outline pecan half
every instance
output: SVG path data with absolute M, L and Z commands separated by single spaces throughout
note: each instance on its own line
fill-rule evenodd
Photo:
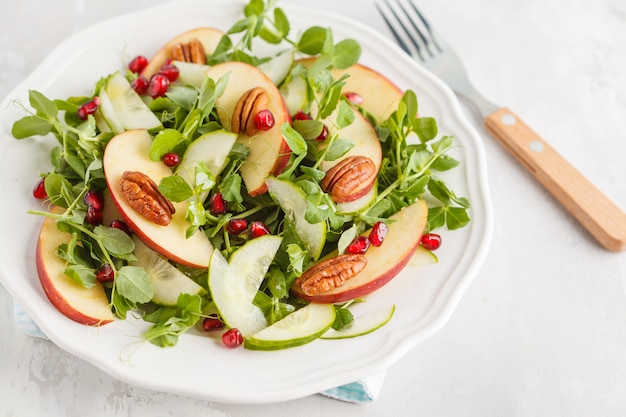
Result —
M 374 163 L 370 158 L 363 156 L 351 156 L 344 159 L 330 169 L 320 183 L 321 188 L 330 195 L 335 202 L 346 202 L 351 201 L 358 197 L 355 193 L 363 183 L 372 179 L 372 177 L 377 175 L 376 167 Z
M 346 281 L 355 276 L 363 270 L 367 264 L 367 258 L 361 254 L 344 254 L 321 261 L 304 272 L 296 281 L 296 285 L 300 286 L 305 294 L 310 295 L 314 295 L 326 292 L 344 285 Z
M 178 43 L 171 47 L 170 53 L 172 60 L 187 62 L 198 64 L 206 65 L 206 54 L 203 45 L 198 39 L 195 38 L 187 43 Z
M 157 184 L 146 175 L 140 172 L 134 171 L 125 171 L 120 180 L 120 184 L 123 195 L 131 207 L 147 219 L 159 225 L 166 226 L 169 224 L 175 209 L 171 202 L 164 197 L 159 190 Z
M 237 102 L 234 109 L 231 121 L 231 130 L 236 133 L 244 133 L 249 136 L 252 136 L 259 130 L 256 125 L 255 119 L 257 114 L 262 110 L 267 109 L 269 102 L 269 97 L 267 91 L 261 87 L 255 87 L 245 92 Z

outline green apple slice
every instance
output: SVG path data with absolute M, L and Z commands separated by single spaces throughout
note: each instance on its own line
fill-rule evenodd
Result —
M 337 203 L 337 210 L 338 214 L 349 215 L 355 215 L 366 210 L 372 206 L 376 200 L 376 198 L 378 195 L 378 191 L 377 180 L 370 190 L 364 195 L 360 197 L 355 200 L 347 202 Z
M 296 232 L 301 239 L 310 255 L 313 259 L 317 260 L 321 254 L 326 240 L 327 228 L 326 222 L 321 222 L 313 224 L 309 223 L 305 218 L 305 214 L 307 207 L 306 197 L 303 191 L 292 182 L 278 179 L 274 177 L 266 178 L 266 184 L 271 197 L 279 204 L 285 213 L 287 221 L 292 223 Z
M 289 51 L 280 54 L 269 60 L 257 66 L 257 68 L 270 78 L 274 84 L 278 86 L 283 82 L 290 72 L 294 62 L 294 55 L 293 51 Z
M 320 337 L 323 339 L 341 339 L 357 337 L 371 333 L 387 324 L 393 316 L 395 311 L 395 305 L 391 305 L 393 306 L 373 311 L 360 317 L 355 317 L 353 323 L 347 327 L 340 330 L 330 329 Z
M 137 259 L 135 262 L 131 262 L 131 265 L 143 267 L 152 282 L 154 289 L 154 293 L 152 301 L 157 304 L 167 306 L 176 306 L 178 297 L 181 293 L 193 295 L 202 295 L 206 294 L 206 290 L 171 264 L 164 258 L 144 244 L 144 243 L 134 235 L 133 240 L 135 244 L 135 249 L 134 253 Z
M 278 350 L 302 345 L 310 342 L 318 338 L 328 330 L 332 325 L 336 317 L 336 313 L 334 305 L 330 304 L 321 304 L 311 303 L 269 326 L 248 338 L 244 338 L 244 347 L 254 350 Z
M 173 61 L 172 64 L 178 68 L 179 72 L 179 76 L 177 81 L 183 84 L 193 86 L 197 88 L 201 88 L 202 84 L 207 78 L 206 72 L 209 67 L 208 65 L 198 64 L 190 62 L 178 61 Z
M 132 88 L 129 81 L 119 72 L 116 72 L 108 78 L 104 87 L 100 90 L 100 95 L 105 97 L 105 103 L 109 102 L 103 106 L 102 97 L 100 97 L 102 114 L 105 119 L 113 131 L 118 134 L 126 130 L 140 129 L 157 130 L 162 128 L 161 122 L 145 103 L 139 95 Z
M 115 134 L 119 134 L 125 130 L 109 98 L 105 88 L 101 88 L 99 93 L 100 105 L 97 112 L 101 114 L 101 118 L 104 123 L 100 122 L 99 124 L 101 131 L 107 131 L 102 125 L 106 124 L 109 128 L 108 131 L 113 131 Z M 96 121 L 99 120 L 97 116 Z
M 223 256 L 219 250 L 214 249 L 209 265 L 208 283 L 212 298 L 223 320 L 229 327 L 238 329 L 245 338 L 268 326 L 263 312 L 253 302 L 268 269 L 282 241 L 282 237 L 271 235 L 265 235 L 249 241 L 233 253 L 228 261 Z
M 227 162 L 228 155 L 238 136 L 236 133 L 225 131 L 227 130 L 218 130 L 201 135 L 189 145 L 176 169 L 176 174 L 180 176 L 192 186 L 194 182 L 192 179 L 195 174 L 195 168 L 201 161 L 205 164 L 210 172 L 215 176 L 220 174 Z M 203 201 L 207 196 L 208 192 L 202 198 Z
M 419 245 L 416 249 L 409 263 L 410 266 L 420 266 L 438 263 L 438 259 L 437 255 L 430 250 L 421 245 Z

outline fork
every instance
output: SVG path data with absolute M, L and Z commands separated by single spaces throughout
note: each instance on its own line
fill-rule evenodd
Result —
M 472 102 L 483 118 L 487 129 L 565 208 L 605 248 L 614 251 L 626 250 L 626 214 L 509 109 L 495 104 L 483 97 L 472 85 L 460 59 L 456 54 L 435 31 L 428 21 L 411 0 L 396 0 L 393 4 L 388 0 L 378 0 L 375 4 L 378 10 L 399 46 L 413 58 L 444 81 L 457 94 L 463 96 Z

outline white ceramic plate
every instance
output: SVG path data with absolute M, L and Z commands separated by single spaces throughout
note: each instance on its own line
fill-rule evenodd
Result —
M 407 57 L 390 41 L 357 22 L 320 12 L 281 5 L 290 18 L 293 32 L 314 25 L 332 26 L 337 40 L 348 37 L 357 39 L 363 47 L 362 62 L 386 75 L 402 88 L 411 88 L 417 92 L 421 114 L 437 117 L 441 134 L 455 135 L 458 146 L 453 154 L 463 165 L 444 177 L 459 195 L 469 197 L 472 203 L 470 226 L 452 233 L 443 232 L 445 243 L 438 252 L 440 264 L 406 269 L 386 286 L 369 297 L 366 309 L 396 305 L 395 316 L 384 328 L 364 337 L 342 340 L 320 340 L 298 348 L 272 352 L 224 349 L 217 340 L 192 332 L 182 336 L 177 347 L 165 349 L 137 343 L 147 325 L 140 321 L 119 321 L 97 329 L 75 323 L 59 313 L 48 301 L 40 286 L 35 268 L 35 246 L 41 219 L 26 213 L 27 209 L 41 209 L 39 203 L 32 198 L 31 191 L 40 173 L 49 170 L 48 148 L 50 140 L 28 139 L 20 141 L 10 139 L 12 123 L 24 114 L 10 102 L 17 99 L 27 104 L 28 89 L 35 89 L 54 99 L 89 93 L 100 77 L 123 67 L 123 63 L 138 53 L 150 55 L 174 35 L 196 26 L 214 26 L 225 30 L 241 16 L 242 2 L 229 0 L 184 0 L 100 23 L 68 39 L 56 48 L 40 66 L 3 101 L 0 116 L 0 134 L 3 140 L 3 162 L 0 166 L 0 192 L 3 202 L 0 212 L 1 282 L 54 343 L 125 382 L 152 389 L 229 403 L 262 403 L 282 401 L 304 396 L 370 376 L 387 368 L 403 356 L 407 351 L 442 327 L 449 317 L 483 261 L 491 239 L 492 219 L 483 148 L 478 135 L 464 118 L 459 105 L 450 90 Z

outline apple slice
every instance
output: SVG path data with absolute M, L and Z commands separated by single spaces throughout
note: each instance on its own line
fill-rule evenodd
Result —
M 303 345 L 317 339 L 329 329 L 335 321 L 336 315 L 335 307 L 331 304 L 319 304 L 311 303 L 249 337 L 244 339 L 244 347 L 253 350 L 278 350 Z
M 179 72 L 179 76 L 176 83 L 186 85 L 190 85 L 195 87 L 199 89 L 207 77 L 206 72 L 209 67 L 208 65 L 198 64 L 189 62 L 179 61 L 173 61 L 172 64 L 178 68 Z
M 341 286 L 320 294 L 311 295 L 305 294 L 301 287 L 295 284 L 290 288 L 295 295 L 307 301 L 322 303 L 335 303 L 342 302 L 365 296 L 378 289 L 395 277 L 409 262 L 420 242 L 421 235 L 426 224 L 428 208 L 424 200 L 419 200 L 410 206 L 404 208 L 389 218 L 394 221 L 388 223 L 388 232 L 382 245 L 378 247 L 370 246 L 364 255 L 367 260 L 367 265 L 360 273 L 349 279 Z M 330 258 L 338 255 L 336 251 L 322 259 Z M 371 232 L 367 230 L 361 235 L 366 236 Z
M 69 243 L 72 236 L 57 229 L 55 220 L 51 218 L 45 218 L 39 236 L 36 251 L 36 267 L 41 285 L 46 295 L 50 301 L 62 314 L 79 323 L 89 325 L 103 325 L 113 321 L 114 317 L 109 307 L 110 303 L 102 286 L 98 281 L 92 288 L 86 288 L 64 274 L 66 264 L 64 260 L 57 256 L 57 249 L 59 245 Z M 54 207 L 53 212 L 62 213 L 62 209 Z
M 397 107 L 403 96 L 403 91 L 390 80 L 375 70 L 362 64 L 356 64 L 346 69 L 333 69 L 332 74 L 334 78 L 339 78 L 345 74 L 349 75 L 342 89 L 342 93 L 357 93 L 363 101 L 360 104 L 366 111 L 370 113 L 376 118 L 380 120 L 386 119 Z M 308 67 L 314 62 L 315 58 L 304 58 L 296 61 L 296 62 Z
M 306 196 L 301 189 L 291 182 L 271 177 L 266 180 L 266 184 L 271 197 L 279 204 L 285 213 L 287 221 L 294 225 L 294 229 L 304 244 L 310 256 L 316 261 L 320 256 L 326 241 L 327 226 L 325 221 L 312 224 L 307 221 L 305 217 L 307 206 Z
M 330 134 L 338 133 L 339 138 L 352 142 L 354 146 L 346 153 L 338 159 L 331 161 L 324 160 L 320 165 L 320 169 L 325 172 L 329 171 L 333 167 L 345 159 L 352 156 L 363 156 L 369 158 L 374 164 L 377 174 L 380 168 L 382 159 L 382 151 L 380 142 L 377 133 L 367 119 L 355 109 L 351 109 L 354 115 L 354 119 L 351 124 L 338 131 L 336 120 L 338 113 L 338 109 L 323 121 L 328 127 Z M 347 199 L 335 202 L 339 203 L 352 202 L 366 195 L 373 187 L 376 182 L 377 175 L 373 175 L 368 180 L 361 183 Z M 358 205 L 352 205 L 341 210 L 359 211 L 363 207 Z M 368 205 L 376 195 L 359 201 L 364 206 Z M 324 146 L 325 142 L 321 142 L 319 146 Z
M 199 40 L 202 44 L 206 54 L 210 54 L 214 52 L 219 42 L 224 34 L 221 30 L 215 28 L 205 27 L 198 27 L 182 33 L 169 40 L 150 60 L 147 66 L 140 73 L 148 79 L 162 67 L 167 60 L 171 59 L 171 51 L 172 47 L 178 44 L 185 44 L 194 39 Z
M 282 53 L 263 63 L 256 67 L 269 77 L 276 86 L 279 86 L 287 77 L 294 63 L 294 51 L 288 51 Z
M 171 264 L 164 258 L 144 244 L 137 236 L 133 236 L 133 240 L 135 244 L 135 249 L 134 253 L 137 260 L 130 265 L 143 267 L 152 282 L 154 289 L 154 294 L 151 301 L 159 305 L 170 306 L 176 306 L 178 298 L 181 293 L 193 295 L 201 295 L 206 294 L 206 290 L 201 286 Z
M 206 74 L 216 81 L 222 77 L 228 74 L 228 83 L 225 90 L 216 103 L 216 108 L 223 127 L 230 128 L 232 115 L 236 104 L 245 92 L 255 87 L 262 87 L 267 93 L 269 97 L 268 110 L 274 115 L 275 125 L 267 131 L 260 131 L 252 137 L 242 133 L 236 140 L 249 148 L 250 152 L 240 171 L 243 181 L 250 195 L 255 196 L 265 193 L 267 189 L 265 179 L 271 175 L 276 175 L 283 171 L 289 160 L 290 150 L 281 133 L 281 124 L 290 121 L 290 116 L 276 86 L 265 74 L 255 67 L 241 62 L 226 62 L 210 67 Z
M 355 316 L 352 324 L 342 329 L 338 330 L 330 329 L 320 337 L 323 339 L 339 339 L 352 338 L 365 335 L 371 333 L 387 324 L 391 319 L 395 311 L 395 304 L 390 307 L 382 308 L 360 316 Z
M 266 318 L 260 308 L 252 303 L 261 285 L 271 263 L 279 248 L 282 241 L 282 237 L 271 235 L 265 235 L 250 240 L 234 252 L 228 261 L 223 256 L 218 249 L 214 250 L 209 264 L 208 283 L 212 298 L 223 320 L 229 327 L 238 329 L 244 337 L 254 334 L 267 326 Z
M 419 245 L 416 249 L 409 263 L 410 266 L 420 266 L 438 263 L 438 258 L 436 254 L 430 250 L 421 245 Z
M 103 162 L 105 176 L 112 200 L 128 226 L 146 245 L 170 260 L 189 266 L 197 268 L 207 268 L 213 248 L 205 233 L 197 232 L 186 239 L 186 231 L 191 224 L 185 219 L 188 202 L 173 203 L 175 211 L 170 222 L 167 226 L 157 225 L 146 218 L 132 208 L 122 193 L 120 181 L 125 171 L 138 171 L 148 176 L 157 184 L 165 177 L 173 175 L 170 169 L 163 163 L 150 160 L 148 155 L 153 140 L 146 130 L 130 130 L 116 136 L 108 143 L 104 153 Z
M 216 177 L 221 173 L 227 162 L 229 153 L 237 138 L 237 134 L 223 130 L 217 130 L 203 135 L 194 140 L 187 148 L 179 164 L 176 168 L 176 174 L 182 177 L 192 187 L 194 183 L 193 178 L 195 174 L 195 168 L 201 161 L 205 164 L 210 172 Z M 208 195 L 208 191 L 201 198 L 202 202 Z

